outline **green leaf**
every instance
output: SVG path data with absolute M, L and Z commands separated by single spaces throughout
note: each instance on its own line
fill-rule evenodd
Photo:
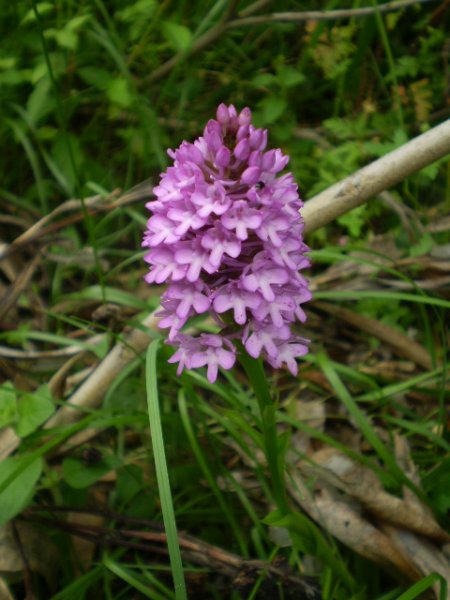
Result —
M 116 13 L 117 18 L 123 21 L 132 23 L 138 19 L 140 20 L 143 18 L 149 18 L 153 14 L 156 4 L 155 0 L 139 0 L 131 5 L 121 10 Z
M 108 85 L 106 90 L 107 96 L 111 102 L 120 106 L 126 108 L 130 106 L 132 102 L 132 95 L 130 89 L 129 84 L 127 80 L 123 78 L 117 78 L 110 81 Z
M 62 462 L 64 479 L 68 485 L 77 489 L 89 487 L 97 481 L 104 475 L 117 467 L 119 463 L 116 458 L 112 456 L 102 458 L 99 462 L 92 464 L 86 464 L 81 460 L 73 458 L 67 458 Z
M 274 74 L 268 73 L 262 73 L 257 75 L 251 80 L 251 84 L 255 87 L 269 87 L 277 83 L 277 79 Z
M 362 205 L 362 206 L 357 207 L 345 214 L 338 218 L 337 222 L 348 230 L 348 233 L 354 238 L 359 238 L 362 230 L 366 222 L 367 210 L 366 206 Z
M 185 51 L 191 46 L 192 40 L 192 33 L 186 26 L 167 21 L 162 24 L 162 32 L 164 36 L 173 49 L 178 52 Z
M 53 100 L 50 96 L 51 83 L 48 77 L 39 80 L 33 89 L 28 99 L 26 109 L 27 114 L 32 124 L 35 125 L 44 117 L 49 113 L 53 111 L 55 104 Z
M 82 15 L 76 16 L 68 21 L 65 27 L 65 29 L 67 29 L 71 31 L 75 31 L 79 29 L 84 23 L 90 19 L 90 15 L 84 14 L 86 15 Z
M 0 74 L 0 85 L 11 85 L 9 86 L 19 85 L 26 81 L 26 77 L 24 76 L 22 71 L 12 70 L 6 70 Z
M 424 232 L 420 237 L 418 242 L 410 247 L 409 252 L 410 256 L 415 257 L 422 256 L 428 253 L 432 249 L 435 244 L 433 237 L 428 232 Z
M 16 404 L 16 393 L 12 382 L 8 381 L 0 385 L 0 428 L 5 427 L 13 423 L 17 419 Z
M 110 72 L 105 69 L 98 67 L 84 67 L 77 70 L 80 77 L 87 83 L 101 90 L 106 90 L 112 79 Z
M 118 470 L 116 487 L 117 497 L 120 503 L 127 504 L 144 488 L 144 478 L 143 469 L 136 465 L 130 464 Z
M 0 58 L 0 70 L 7 70 L 12 69 L 16 66 L 17 62 L 17 57 L 4 57 Z
M 55 4 L 50 2 L 41 2 L 36 4 L 36 9 L 40 17 L 51 11 L 55 9 Z M 31 22 L 35 21 L 36 17 L 35 12 L 32 7 L 26 14 L 22 20 L 21 25 Z
M 0 463 L 0 485 L 15 473 L 19 473 L 0 494 L 0 526 L 4 524 L 21 512 L 25 508 L 32 498 L 35 486 L 41 474 L 43 466 L 43 462 L 40 458 L 28 464 L 28 457 L 8 457 Z
M 300 84 L 304 82 L 306 78 L 302 73 L 293 67 L 281 65 L 277 70 L 277 76 L 281 84 L 286 87 L 293 87 Z
M 17 403 L 18 423 L 15 428 L 17 434 L 21 437 L 25 437 L 34 431 L 52 415 L 55 409 L 53 400 L 47 383 L 39 388 L 32 394 L 25 394 L 19 398 Z
M 44 61 L 37 63 L 37 64 L 32 71 L 30 75 L 30 81 L 33 85 L 35 84 L 41 79 L 48 76 L 48 69 L 46 64 L 45 61 Z
M 51 158 L 64 179 L 74 188 L 79 171 L 81 173 L 81 168 L 84 158 L 79 138 L 69 132 L 65 134 L 60 131 L 52 146 Z M 71 154 L 69 151 L 69 142 L 70 144 Z
M 55 33 L 55 38 L 57 42 L 60 47 L 69 49 L 70 50 L 75 50 L 78 44 L 78 35 L 73 31 L 67 28 L 63 29 Z
M 287 107 L 287 102 L 282 98 L 274 96 L 270 96 L 262 100 L 260 104 L 260 108 L 262 109 L 262 115 L 265 123 L 270 124 L 274 122 L 279 119 Z

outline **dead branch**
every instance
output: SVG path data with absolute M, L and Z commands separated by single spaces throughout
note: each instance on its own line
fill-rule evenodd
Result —
M 228 28 L 236 28 L 269 23 L 284 22 L 295 22 L 316 21 L 333 20 L 355 18 L 360 18 L 372 15 L 378 12 L 383 13 L 394 12 L 414 5 L 427 3 L 435 0 L 405 0 L 398 2 L 390 2 L 373 7 L 364 7 L 353 9 L 341 9 L 326 11 L 309 11 L 293 12 L 275 13 L 237 19 L 228 23 Z
M 349 9 L 326 11 L 308 11 L 284 13 L 278 13 L 256 16 L 249 16 L 268 3 L 264 0 L 258 0 L 239 13 L 237 19 L 232 19 L 233 15 L 232 11 L 228 10 L 217 24 L 195 40 L 190 48 L 175 55 L 164 63 L 143 80 L 144 84 L 152 83 L 167 75 L 172 69 L 185 60 L 210 45 L 231 29 L 267 23 L 286 22 L 302 22 L 310 20 L 336 20 L 342 18 L 349 18 L 370 16 L 378 12 L 393 12 L 413 5 L 427 3 L 435 0 L 405 0 L 398 2 L 391 2 L 375 7 L 365 7 L 357 9 Z
M 302 213 L 305 223 L 305 233 L 309 233 L 331 222 L 354 208 L 375 197 L 383 191 L 389 189 L 406 178 L 450 153 L 450 119 L 406 143 L 400 147 L 366 166 L 350 176 L 328 188 L 305 203 Z
M 130 332 L 125 333 L 122 340 L 113 348 L 92 374 L 75 392 L 72 396 L 69 404 L 59 410 L 46 424 L 46 428 L 54 427 L 73 422 L 83 415 L 86 408 L 91 409 L 97 407 L 114 379 L 135 357 L 143 354 L 151 340 L 151 335 L 148 330 L 156 329 L 156 319 L 153 313 L 142 322 L 142 329 L 135 329 Z
M 254 575 L 255 580 L 261 573 L 265 573 L 269 580 L 280 582 L 291 591 L 296 590 L 301 598 L 308 600 L 318 600 L 321 596 L 317 584 L 307 577 L 297 574 L 286 564 L 279 563 L 273 564 L 261 560 L 247 559 L 182 532 L 178 532 L 178 540 L 184 561 L 204 567 L 234 580 L 232 584 L 237 584 L 241 575 Z M 167 538 L 160 524 L 156 524 L 156 531 L 137 529 L 131 530 L 120 527 L 108 528 L 81 521 L 75 523 L 65 520 L 36 515 L 36 510 L 26 510 L 25 517 L 28 522 L 32 522 L 69 533 L 80 538 L 90 541 L 100 547 L 121 547 L 162 556 L 167 556 Z M 140 525 L 155 529 L 153 522 L 146 522 L 140 519 Z M 83 511 L 85 516 L 99 514 L 98 511 Z M 126 516 L 120 516 L 119 520 L 126 523 L 128 519 Z M 54 509 L 50 508 L 49 513 Z

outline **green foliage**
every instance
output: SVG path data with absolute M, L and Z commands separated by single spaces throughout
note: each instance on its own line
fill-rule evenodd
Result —
M 48 386 L 45 384 L 41 386 L 33 393 L 20 393 L 16 390 L 11 382 L 6 382 L 0 386 L 0 427 L 12 426 L 20 437 L 24 437 L 32 433 L 52 415 L 55 409 L 54 402 L 50 393 Z
M 41 475 L 43 467 L 43 463 L 41 459 L 35 460 L 30 463 L 27 457 L 9 457 L 0 462 L 0 486 L 4 487 L 4 484 L 8 481 L 6 488 L 0 491 L 0 526 L 4 524 L 21 512 L 28 504 L 32 498 L 35 490 L 35 487 Z
M 164 36 L 173 49 L 179 52 L 188 50 L 192 42 L 192 33 L 187 27 L 173 22 L 166 21 L 162 25 L 162 31 Z
M 102 457 L 93 464 L 84 461 L 72 458 L 66 458 L 62 464 L 64 481 L 70 486 L 77 489 L 85 488 L 92 485 L 104 475 L 115 468 L 118 464 L 118 460 L 111 456 Z
M 48 385 L 43 385 L 32 394 L 24 394 L 20 396 L 17 406 L 17 420 L 16 431 L 19 436 L 23 437 L 28 435 L 34 431 L 52 415 L 55 409 L 54 402 L 49 390 Z

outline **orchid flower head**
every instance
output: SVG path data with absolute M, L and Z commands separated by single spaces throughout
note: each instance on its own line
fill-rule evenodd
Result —
M 244 108 L 239 113 L 233 105 L 219 104 L 215 118 L 208 121 L 201 137 L 193 142 L 183 141 L 178 149 L 167 151 L 174 163 L 161 176 L 160 182 L 153 190 L 155 199 L 145 205 L 151 212 L 142 244 L 147 250 L 145 260 L 150 268 L 145 278 L 147 282 L 168 285 L 161 298 L 160 327 L 169 328 L 168 343 L 177 349 L 168 362 L 178 364 L 177 374 L 186 369 L 207 367 L 208 381 L 215 382 L 219 368 L 231 370 L 237 358 L 236 340 L 240 340 L 249 354 L 256 358 L 262 356 L 274 369 L 285 365 L 295 375 L 297 371 L 296 359 L 308 351 L 308 342 L 294 333 L 293 326 L 307 318 L 301 305 L 311 298 L 307 280 L 298 272 L 309 266 L 308 249 L 303 240 L 303 222 L 299 211 L 303 206 L 292 173 L 281 174 L 290 159 L 279 149 L 267 149 L 268 131 L 253 126 L 250 108 Z M 210 314 L 221 329 L 218 333 L 193 336 L 180 332 L 190 318 L 199 314 Z

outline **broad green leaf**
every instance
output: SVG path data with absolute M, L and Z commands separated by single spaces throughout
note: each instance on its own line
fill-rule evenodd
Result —
M 43 462 L 40 458 L 27 465 L 28 457 L 23 456 L 21 457 L 8 457 L 0 463 L 0 485 L 9 477 L 16 473 L 18 474 L 0 494 L 0 526 L 4 524 L 13 518 L 25 508 L 32 498 L 35 486 L 41 474 L 43 466 Z
M 13 423 L 17 419 L 16 404 L 16 393 L 13 385 L 9 380 L 0 386 L 0 428 L 5 427 Z
M 259 73 L 251 80 L 251 84 L 255 87 L 269 87 L 277 83 L 277 78 L 271 73 Z
M 90 19 L 90 15 L 84 14 L 86 15 L 80 15 L 76 16 L 68 21 L 65 27 L 65 29 L 67 29 L 71 31 L 74 31 L 80 28 L 84 23 Z
M 21 437 L 25 437 L 34 431 L 52 415 L 55 409 L 54 403 L 47 384 L 45 384 L 36 390 L 36 392 L 22 395 L 18 400 L 17 404 L 18 422 L 15 428 L 17 434 Z
M 300 84 L 304 82 L 306 78 L 302 73 L 293 67 L 281 65 L 277 70 L 277 77 L 283 86 L 288 87 L 292 87 Z
M 41 79 L 48 76 L 48 69 L 46 64 L 45 61 L 41 61 L 35 66 L 30 75 L 30 80 L 33 85 L 34 85 Z
M 147 18 L 153 14 L 156 4 L 155 0 L 139 0 L 131 5 L 121 10 L 116 13 L 117 18 L 123 21 L 127 22 L 132 23 L 138 19 Z
M 129 84 L 127 80 L 123 78 L 117 78 L 110 81 L 107 87 L 106 93 L 108 97 L 111 102 L 120 106 L 126 108 L 130 106 L 132 102 L 132 95 L 130 91 Z
M 53 10 L 57 6 L 53 3 L 49 2 L 41 2 L 36 4 L 36 9 L 39 15 L 40 16 L 44 15 L 49 12 Z M 22 20 L 21 25 L 37 20 L 36 19 L 35 11 L 32 7 L 26 14 Z
M 16 66 L 17 62 L 17 57 L 4 57 L 0 58 L 0 70 L 7 70 L 12 69 Z
M 110 83 L 112 79 L 110 72 L 100 67 L 86 67 L 78 69 L 78 73 L 81 78 L 87 83 L 101 90 L 106 89 Z
M 191 46 L 192 38 L 192 34 L 190 30 L 186 27 L 182 25 L 167 21 L 162 24 L 162 32 L 164 36 L 173 49 L 178 52 L 187 50 Z
M 262 100 L 260 107 L 262 111 L 264 122 L 268 124 L 275 122 L 282 115 L 285 110 L 287 106 L 287 102 L 282 98 L 275 96 L 271 96 Z
M 360 237 L 362 229 L 366 223 L 367 219 L 367 206 L 363 205 L 358 207 L 357 207 L 345 214 L 338 218 L 337 222 L 348 230 L 349 234 L 354 238 Z
M 56 138 L 52 147 L 51 157 L 56 165 L 70 185 L 74 186 L 84 160 L 82 148 L 78 137 L 70 133 L 64 135 L 61 131 Z M 70 153 L 69 150 L 69 142 L 70 144 Z
M 119 469 L 117 473 L 117 481 L 116 490 L 119 501 L 124 504 L 129 503 L 135 495 L 136 496 L 144 487 L 144 478 L 143 469 L 135 465 L 131 464 Z
M 26 112 L 32 124 L 35 125 L 50 112 L 54 109 L 54 102 L 50 95 L 51 84 L 50 79 L 46 77 L 39 80 L 33 89 L 27 101 Z
M 89 487 L 97 481 L 104 475 L 118 466 L 118 462 L 115 457 L 111 456 L 103 458 L 96 463 L 92 464 L 87 464 L 81 460 L 73 458 L 66 458 L 63 462 L 63 476 L 67 484 L 74 488 L 79 489 Z
M 69 49 L 70 50 L 75 50 L 77 46 L 78 42 L 78 35 L 73 31 L 67 28 L 65 28 L 55 33 L 55 38 L 57 42 L 60 47 Z
M 26 81 L 26 77 L 24 76 L 22 71 L 14 70 L 6 70 L 0 74 L 0 85 L 8 85 L 12 86 L 19 85 Z

